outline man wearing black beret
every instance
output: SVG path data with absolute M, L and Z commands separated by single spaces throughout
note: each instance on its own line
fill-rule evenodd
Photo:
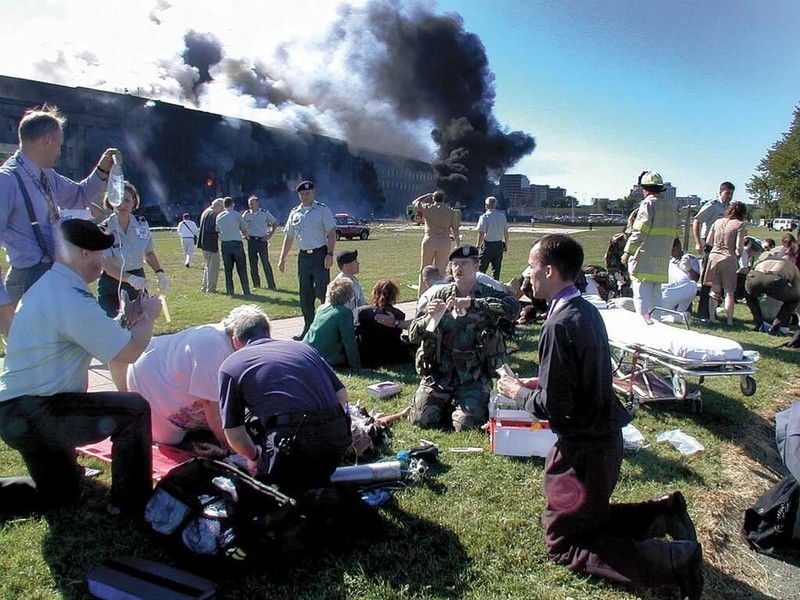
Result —
M 441 427 L 451 425 L 457 431 L 480 427 L 488 420 L 488 401 L 495 369 L 508 360 L 501 325 L 502 320 L 513 321 L 519 313 L 519 304 L 515 297 L 503 291 L 499 291 L 477 281 L 479 249 L 474 246 L 462 246 L 452 251 L 448 258 L 455 283 L 442 286 L 434 292 L 427 304 L 420 309 L 409 328 L 409 341 L 420 344 L 416 357 L 416 369 L 422 379 L 412 401 L 411 418 L 420 427 Z
M 330 279 L 330 270 L 333 260 L 336 239 L 334 218 L 330 208 L 314 200 L 315 188 L 313 181 L 303 181 L 295 187 L 301 203 L 290 211 L 284 230 L 285 235 L 277 267 L 282 274 L 285 270 L 285 261 L 296 237 L 299 245 L 298 264 L 299 291 L 301 308 L 304 319 L 303 332 L 293 339 L 301 340 L 314 320 L 315 298 L 324 303 L 326 290 Z
M 360 264 L 358 260 L 358 250 L 345 250 L 338 253 L 336 259 L 340 272 L 333 280 L 345 278 L 351 281 L 353 289 L 353 297 L 345 304 L 353 313 L 354 323 L 357 324 L 357 313 L 359 307 L 367 305 L 367 301 L 360 281 L 357 276 L 360 270 Z
M 112 483 L 109 513 L 116 514 L 122 511 L 139 518 L 151 491 L 151 442 L 149 405 L 139 394 L 110 392 L 88 393 L 88 368 L 92 357 L 108 362 L 132 363 L 145 349 L 152 335 L 153 323 L 162 308 L 158 298 L 143 298 L 130 303 L 127 330 L 106 315 L 88 287 L 102 273 L 103 251 L 114 244 L 114 237 L 90 221 L 71 219 L 61 223 L 57 234 L 55 264 L 23 296 L 11 326 L 3 372 L 0 376 L 0 437 L 11 447 L 21 452 L 31 477 L 0 481 L 0 510 L 7 511 L 53 508 L 80 503 L 80 472 L 74 448 L 112 436 Z

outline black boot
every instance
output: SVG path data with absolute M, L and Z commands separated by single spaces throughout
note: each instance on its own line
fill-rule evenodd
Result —
M 702 549 L 700 544 L 687 541 L 677 541 L 672 543 L 670 550 L 673 573 L 676 582 L 679 586 L 682 600 L 699 600 L 702 595 L 704 582 L 702 572 Z
M 694 525 L 688 513 L 685 499 L 679 490 L 663 498 L 666 502 L 664 518 L 665 520 L 665 532 L 674 540 L 679 540 L 697 542 L 696 531 Z

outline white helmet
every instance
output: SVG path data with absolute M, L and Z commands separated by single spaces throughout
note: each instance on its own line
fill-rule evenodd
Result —
M 644 171 L 640 174 L 638 182 L 640 186 L 656 187 L 662 190 L 666 189 L 670 184 L 664 182 L 662 176 L 658 172 L 652 171 Z

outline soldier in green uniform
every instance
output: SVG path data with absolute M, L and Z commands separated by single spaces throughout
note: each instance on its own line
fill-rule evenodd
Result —
M 500 328 L 501 321 L 513 321 L 519 313 L 519 302 L 511 295 L 494 289 L 477 281 L 479 250 L 473 246 L 463 246 L 454 250 L 448 257 L 455 282 L 438 289 L 409 326 L 409 337 L 412 343 L 420 343 L 416 358 L 416 368 L 422 380 L 414 396 L 411 417 L 416 424 L 422 427 L 446 426 L 451 419 L 453 428 L 458 431 L 479 427 L 487 421 L 489 392 L 495 369 L 508 360 L 503 334 Z

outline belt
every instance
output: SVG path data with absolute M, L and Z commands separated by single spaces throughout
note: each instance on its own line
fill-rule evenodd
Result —
M 315 411 L 284 413 L 270 416 L 265 420 L 264 425 L 265 429 L 270 429 L 278 427 L 295 426 L 302 424 L 310 424 L 324 422 L 334 419 L 345 414 L 340 404 L 335 407 L 330 409 Z
M 250 236 L 249 239 L 249 240 L 258 241 L 265 241 L 265 237 Z
M 300 249 L 301 254 L 313 254 L 314 252 L 322 250 L 326 248 L 326 246 L 321 246 L 316 248 L 310 249 Z

